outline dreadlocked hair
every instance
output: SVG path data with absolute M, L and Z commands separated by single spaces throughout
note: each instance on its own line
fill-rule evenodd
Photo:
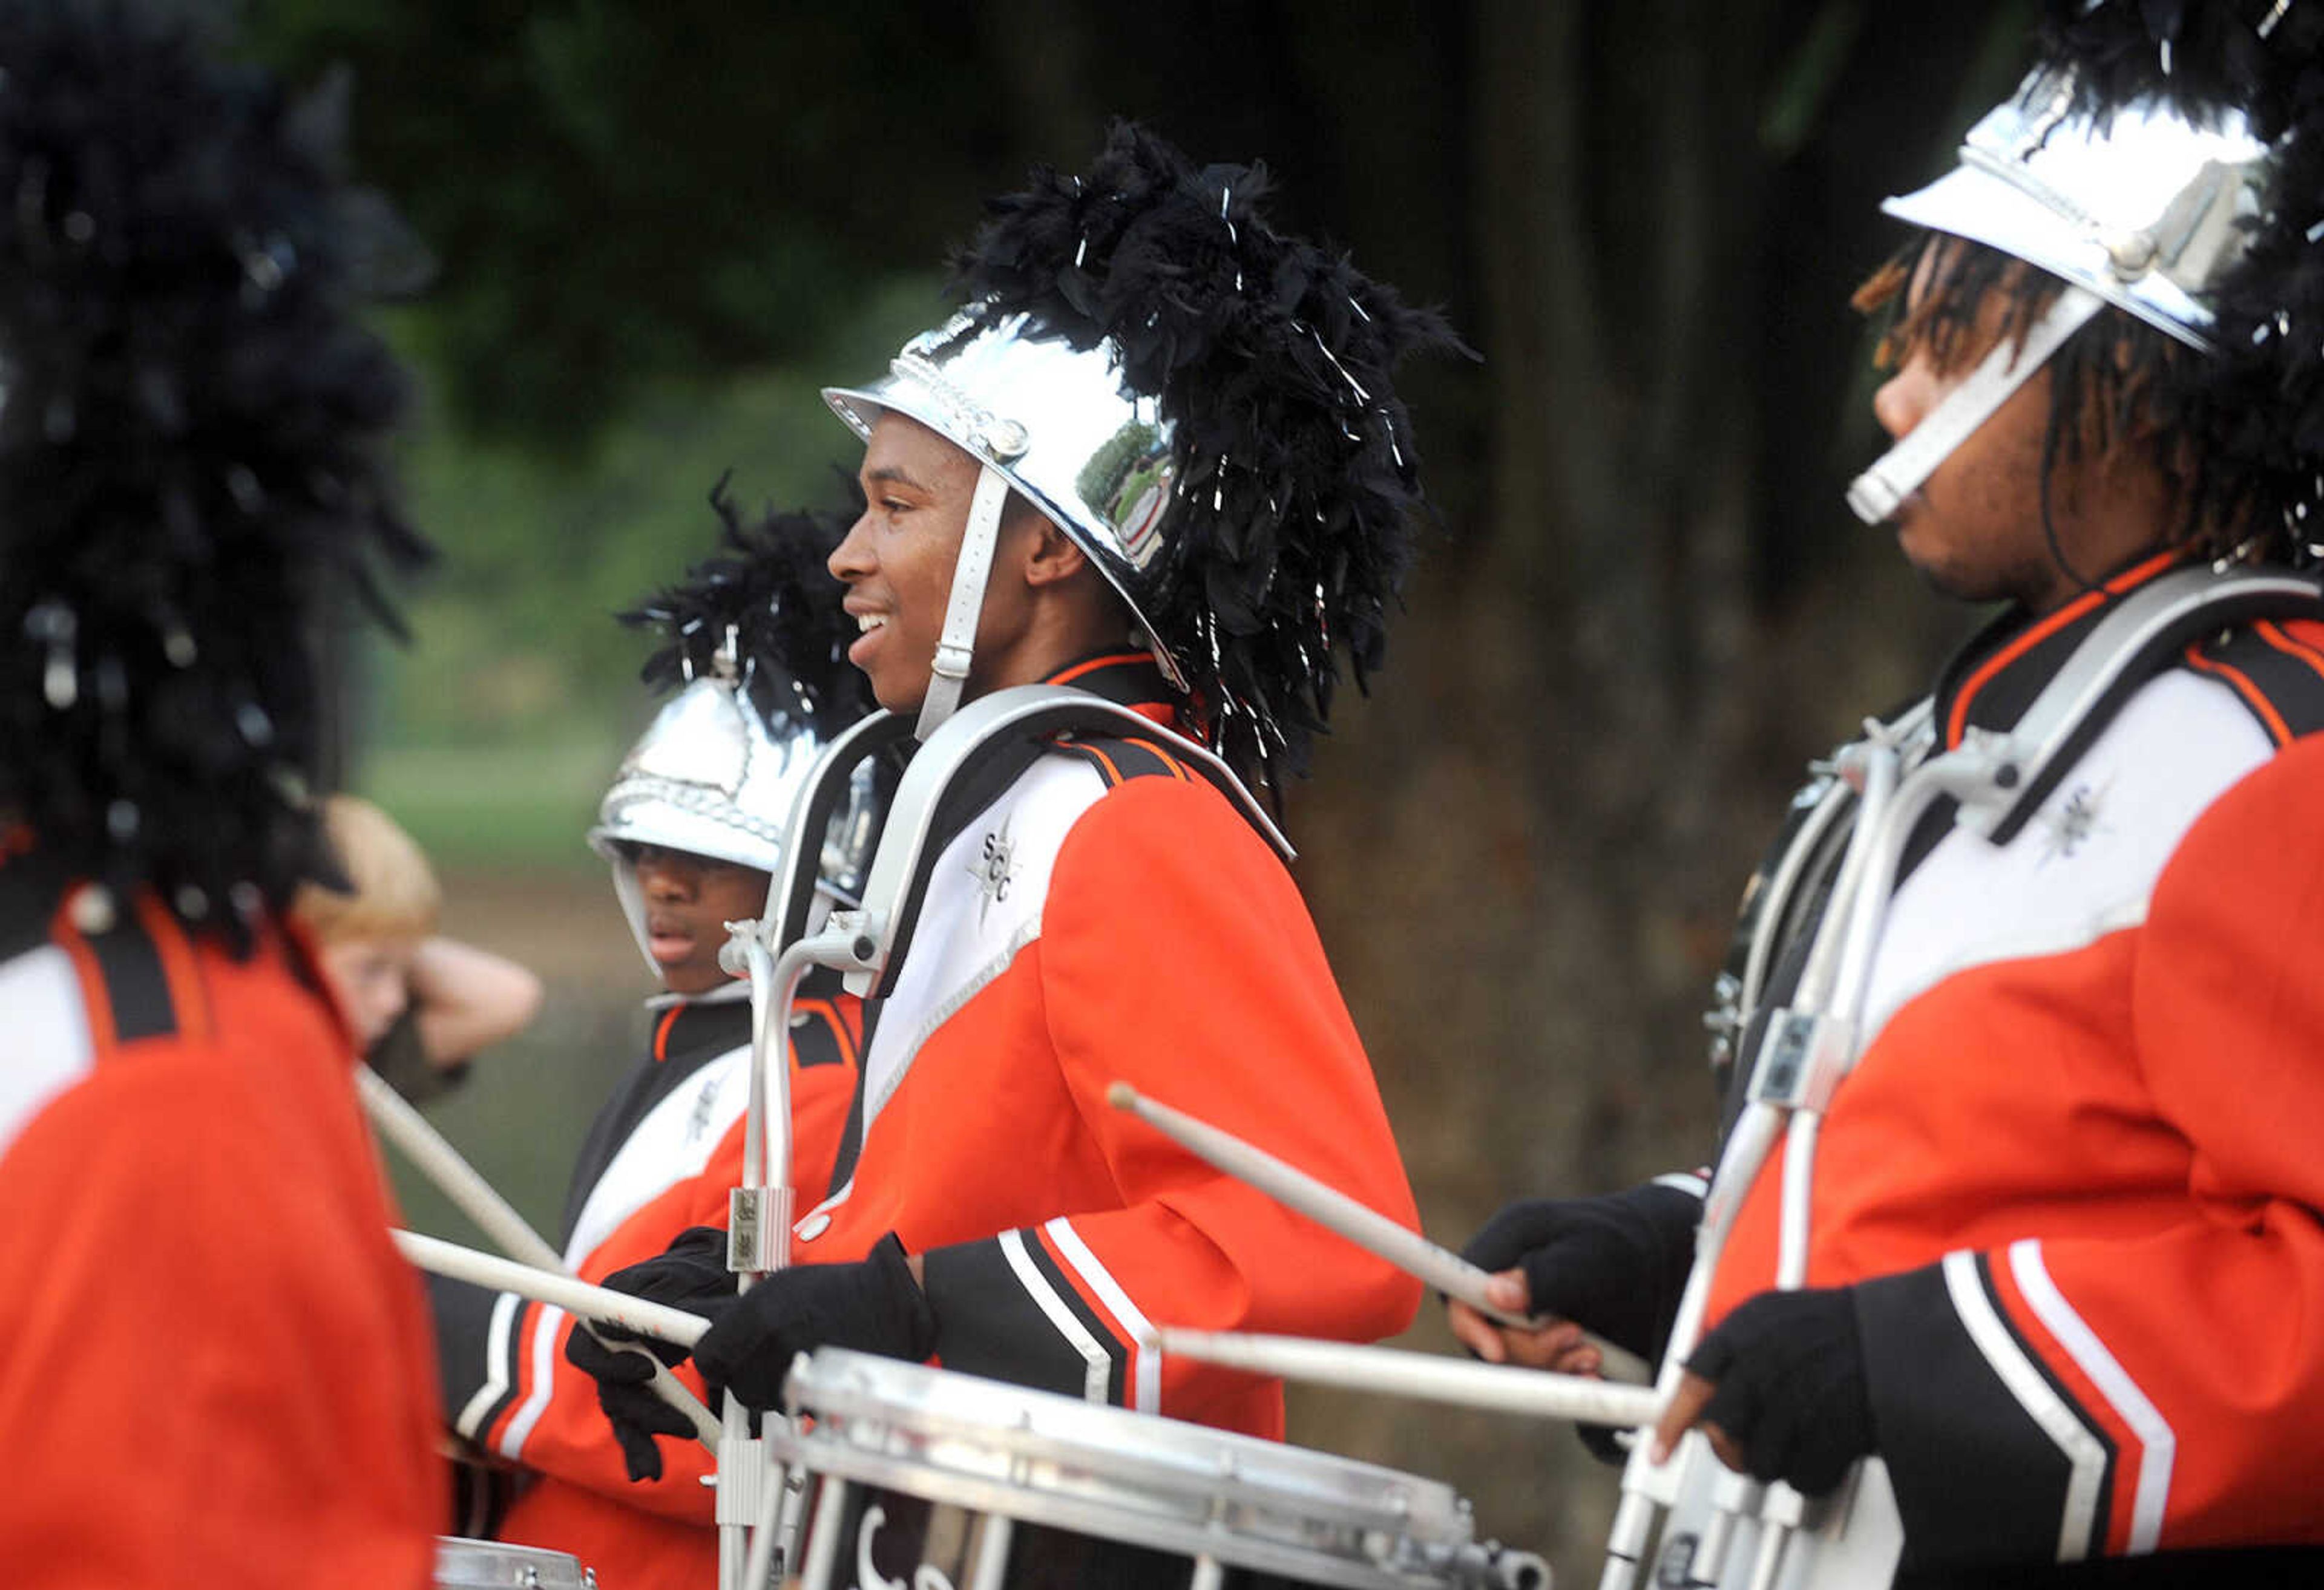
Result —
M 759 716 L 779 735 L 787 723 L 806 727 L 827 742 L 874 709 L 868 680 L 844 656 L 856 633 L 841 605 L 844 589 L 828 572 L 827 561 L 862 508 L 861 493 L 847 476 L 855 501 L 849 511 L 781 513 L 770 509 L 746 522 L 728 491 L 731 472 L 712 487 L 707 501 L 722 524 L 717 554 L 690 567 L 683 579 L 618 617 L 625 624 L 659 632 L 664 642 L 644 663 L 641 678 L 659 691 L 670 691 L 730 666 Z
M 407 400 L 401 371 L 355 315 L 365 252 L 396 226 L 384 204 L 338 183 L 337 101 L 290 102 L 263 73 L 208 58 L 206 32 L 184 8 L 134 1 L 5 0 L 0 12 L 0 341 L 7 362 L 0 421 L 0 813 L 30 827 L 43 855 L 118 892 L 152 888 L 195 930 L 215 932 L 240 953 L 262 914 L 285 907 L 301 879 L 337 877 L 305 786 L 318 766 L 326 703 L 309 647 L 326 592 L 345 580 L 392 623 L 374 574 L 418 566 L 429 551 L 396 510 L 382 445 Z
M 1277 233 L 1261 210 L 1271 186 L 1264 166 L 1195 165 L 1138 124 L 1115 122 L 1096 161 L 1079 178 L 1037 167 L 1026 189 L 989 202 L 987 221 L 954 262 L 956 285 L 986 325 L 1021 312 L 1079 351 L 1111 343 L 1127 387 L 1155 397 L 1172 430 L 1176 483 L 1165 521 L 1170 549 L 1145 617 L 1189 685 L 1193 721 L 1238 772 L 1267 784 L 1277 765 L 1305 774 L 1313 735 L 1326 731 L 1343 650 L 1360 691 L 1385 658 L 1386 607 L 1397 594 L 1423 503 L 1416 447 L 1392 373 L 1408 354 L 1464 350 L 1438 314 L 1406 306 L 1393 289 L 1363 277 L 1343 255 Z
M 2154 380 L 2154 409 L 2192 457 L 2189 518 L 2204 528 L 2196 544 L 2216 556 L 2311 565 L 2324 558 L 2324 6 L 2265 0 L 2217 0 L 2204 5 L 2045 0 L 2041 38 L 2045 60 L 2070 77 L 2076 109 L 2097 114 L 2157 100 L 2200 124 L 2237 109 L 2275 152 L 2243 253 L 2209 289 L 2216 354 L 2180 358 Z
M 2224 556 L 2240 535 L 2233 511 L 2218 502 L 2208 460 L 2176 437 L 2163 394 L 2205 357 L 2127 313 L 2108 308 L 2070 337 L 2046 363 L 2051 385 L 2041 464 L 2041 509 L 2045 537 L 2056 565 L 2086 589 L 2109 571 L 2077 569 L 2065 556 L 2052 518 L 2052 483 L 2058 467 L 2101 459 L 2118 446 L 2144 450 L 2181 514 L 2167 538 L 2176 547 L 2202 556 Z M 1886 370 L 1923 351 L 1940 374 L 1954 374 L 1978 363 L 2002 341 L 2020 348 L 2066 286 L 2061 279 L 2001 251 L 1952 234 L 1923 230 L 1859 288 L 1850 301 L 1861 311 L 1887 317 L 1876 345 L 1875 364 Z M 1921 293 L 1908 301 L 1905 289 L 1923 271 Z

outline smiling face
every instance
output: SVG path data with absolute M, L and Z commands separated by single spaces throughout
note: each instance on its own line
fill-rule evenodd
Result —
M 844 607 L 862 630 L 848 659 L 865 674 L 881 705 L 892 712 L 917 712 L 927 695 L 954 575 L 982 467 L 970 455 L 917 421 L 889 410 L 873 425 L 859 474 L 868 506 L 828 561 L 831 573 L 848 588 Z M 963 699 L 1047 677 L 1058 667 L 1101 645 L 1120 644 L 1129 627 L 1124 610 L 1076 545 L 1024 497 L 1011 493 L 1002 515 L 974 635 L 973 661 Z
M 642 902 L 648 951 L 670 992 L 690 995 L 707 993 L 731 979 L 718 963 L 718 953 L 728 939 L 726 922 L 761 916 L 770 881 L 768 873 L 724 860 L 649 844 L 624 844 L 621 852 L 633 871 Z
M 828 561 L 832 574 L 848 587 L 844 610 L 856 619 L 862 633 L 849 649 L 849 661 L 865 674 L 881 705 L 892 712 L 916 712 L 926 694 L 956 563 L 981 467 L 975 459 L 922 425 L 894 412 L 883 412 L 873 425 L 859 474 L 867 507 Z

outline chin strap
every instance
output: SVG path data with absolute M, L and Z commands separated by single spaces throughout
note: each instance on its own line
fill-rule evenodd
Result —
M 2104 307 L 2104 299 L 2084 289 L 2068 284 L 2048 311 L 2030 328 L 2022 348 L 2006 337 L 1991 350 L 1976 370 L 1903 438 L 1853 482 L 1848 491 L 1849 506 L 1868 524 L 1877 525 L 1892 518 L 1907 497 L 1921 487 L 1947 456 L 2044 364 L 2061 344 Z
M 981 613 L 999 529 L 1010 490 L 1008 481 L 996 468 L 983 467 L 974 492 L 951 587 L 944 624 L 932 665 L 932 675 L 914 732 L 923 741 L 958 708 L 972 663 L 976 628 Z

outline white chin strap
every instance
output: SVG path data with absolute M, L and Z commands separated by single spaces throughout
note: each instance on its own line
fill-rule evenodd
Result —
M 1010 488 L 1005 477 L 989 465 L 982 468 L 973 496 L 949 594 L 945 617 L 932 666 L 932 675 L 914 732 L 923 741 L 958 708 L 973 659 L 974 640 L 1002 515 Z
M 1848 504 L 1867 524 L 1878 525 L 1892 518 L 1906 498 L 1921 487 L 1947 456 L 2043 366 L 2061 344 L 2105 306 L 2102 298 L 2082 288 L 2068 284 L 2045 315 L 2032 326 L 2021 349 L 2008 337 L 2002 338 L 1970 375 L 1849 487 Z

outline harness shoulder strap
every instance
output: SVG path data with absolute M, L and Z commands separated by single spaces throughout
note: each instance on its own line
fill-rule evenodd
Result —
M 1025 685 L 995 692 L 955 713 L 919 747 L 896 791 L 859 912 L 845 914 L 859 928 L 847 988 L 865 998 L 881 998 L 891 990 L 926 896 L 931 867 L 948 839 L 1008 787 L 1031 762 L 1056 750 L 1084 758 L 1115 783 L 1121 777 L 1167 774 L 1209 782 L 1288 860 L 1293 850 L 1254 796 L 1211 750 L 1131 710 L 1082 691 L 1051 685 Z
M 2324 617 L 2324 594 L 2313 578 L 2287 572 L 2189 568 L 2159 576 L 2118 599 L 2006 738 L 1994 799 L 1964 804 L 1957 821 L 1999 845 L 2014 838 L 2131 694 L 2198 639 L 2264 620 Z

